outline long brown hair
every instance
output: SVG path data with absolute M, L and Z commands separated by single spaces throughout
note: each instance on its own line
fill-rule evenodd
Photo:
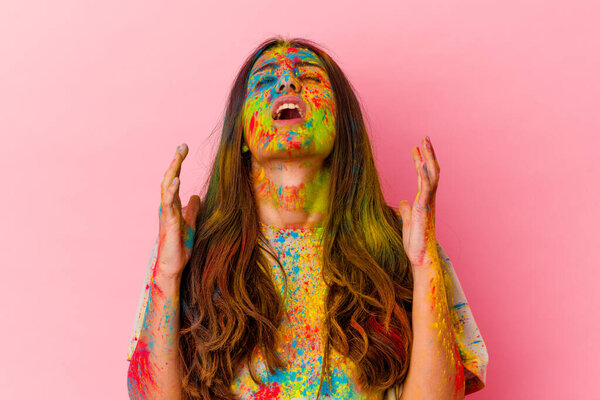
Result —
M 269 249 L 261 231 L 252 188 L 250 152 L 241 152 L 243 136 L 242 112 L 249 75 L 256 60 L 267 50 L 275 46 L 283 45 L 310 50 L 321 59 L 330 78 L 337 105 L 335 147 L 323 163 L 331 170 L 330 195 L 322 242 L 323 278 L 328 287 L 325 303 L 324 353 L 320 386 L 329 374 L 328 355 L 332 346 L 341 354 L 351 359 L 357 367 L 359 385 L 368 390 L 381 390 L 403 383 L 407 373 L 412 343 L 411 314 L 413 283 L 410 263 L 403 247 L 400 217 L 384 200 L 360 106 L 349 81 L 331 57 L 309 40 L 272 38 L 264 42 L 246 59 L 233 84 L 228 100 L 220 142 L 207 184 L 207 188 L 196 223 L 197 227 L 191 259 L 184 269 L 181 287 L 181 326 L 179 347 L 183 369 L 183 386 L 185 399 L 236 399 L 230 387 L 240 366 L 250 362 L 256 350 L 260 349 L 272 374 L 276 368 L 286 368 L 286 363 L 277 355 L 278 329 L 284 318 L 284 302 L 270 277 L 270 264 L 263 251 L 278 259 Z M 261 381 L 249 368 L 254 381 Z

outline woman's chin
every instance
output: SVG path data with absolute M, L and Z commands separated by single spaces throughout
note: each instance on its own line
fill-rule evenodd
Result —
M 312 157 L 319 158 L 325 158 L 331 151 L 333 147 L 334 137 L 334 133 L 330 133 L 321 127 L 317 130 L 315 126 L 307 126 L 303 124 L 290 124 L 278 126 L 274 125 L 262 131 L 263 132 L 258 139 L 258 143 L 253 143 L 252 147 L 256 147 L 256 155 L 258 160 L 278 159 L 287 159 Z
M 291 141 L 286 141 L 286 143 L 280 143 L 280 146 L 276 147 L 268 147 L 260 151 L 257 158 L 258 161 L 272 161 L 279 160 L 277 161 L 300 159 L 306 160 L 311 159 L 315 160 L 320 159 L 325 159 L 331 151 L 331 148 L 316 149 L 313 142 L 295 143 Z

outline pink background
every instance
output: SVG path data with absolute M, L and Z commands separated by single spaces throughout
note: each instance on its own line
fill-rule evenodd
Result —
M 368 117 L 378 166 L 389 203 L 414 199 L 417 181 L 409 150 L 429 134 L 441 164 L 437 222 L 438 237 L 453 262 L 490 353 L 487 387 L 470 399 L 534 399 L 597 398 L 598 356 L 598 264 L 599 181 L 600 30 L 596 24 L 600 6 L 589 1 L 463 1 L 275 2 L 184 2 L 60 0 L 49 2 L 17 1 L 0 4 L 0 169 L 2 177 L 0 240 L 2 244 L 0 399 L 126 399 L 126 353 L 146 265 L 156 233 L 161 178 L 179 142 L 187 142 L 191 150 L 181 175 L 184 203 L 205 178 L 219 133 L 210 137 L 222 118 L 227 92 L 242 61 L 259 42 L 273 34 L 308 37 L 322 44 L 340 64 L 355 86 Z

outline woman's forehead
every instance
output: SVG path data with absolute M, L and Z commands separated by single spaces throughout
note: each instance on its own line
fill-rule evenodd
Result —
M 292 67 L 301 62 L 311 62 L 323 66 L 323 63 L 315 53 L 305 48 L 297 48 L 289 46 L 277 46 L 267 50 L 258 58 L 253 67 L 253 72 L 267 64 L 279 65 L 284 64 L 288 64 Z

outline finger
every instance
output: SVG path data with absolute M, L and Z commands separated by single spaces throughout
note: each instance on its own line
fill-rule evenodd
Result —
M 186 207 L 184 206 L 183 217 L 187 224 L 194 228 L 195 228 L 195 224 L 196 220 L 200 207 L 200 197 L 196 195 L 192 195 Z
M 183 218 L 185 221 L 183 228 L 182 235 L 185 244 L 186 252 L 187 256 L 191 256 L 191 252 L 193 248 L 196 229 L 196 220 L 198 212 L 200 208 L 200 198 L 196 195 L 192 195 L 187 205 L 184 209 Z
M 164 175 L 163 180 L 161 184 L 161 188 L 162 192 L 166 191 L 175 177 L 179 177 L 182 162 L 188 152 L 187 144 L 183 143 L 178 147 L 174 157 Z
M 420 171 L 420 164 L 418 152 L 417 147 L 413 147 L 412 153 L 413 159 L 413 160 L 417 174 L 418 188 L 418 193 L 421 193 L 422 189 L 422 179 Z
M 427 159 L 426 159 L 424 154 L 419 147 L 417 147 L 417 151 L 419 156 L 420 166 L 422 173 L 422 177 L 424 180 L 424 184 L 429 187 L 431 186 L 432 179 L 431 175 L 432 175 L 431 171 L 429 171 L 427 163 Z
M 177 163 L 175 164 L 177 165 L 176 170 L 176 176 L 179 177 L 180 175 L 181 168 L 183 161 L 186 157 L 188 154 L 189 150 L 187 144 L 183 143 L 178 147 L 178 150 L 176 154 Z M 178 152 L 180 155 L 179 157 L 177 154 Z
M 417 153 L 420 161 L 419 168 L 419 172 L 421 175 L 421 190 L 418 194 L 413 207 L 415 209 L 423 212 L 427 211 L 429 206 L 429 202 L 431 199 L 432 190 L 431 189 L 431 183 L 429 180 L 429 176 L 427 172 L 427 165 L 424 160 L 419 148 L 417 146 Z
M 175 204 L 175 195 L 179 187 L 179 178 L 175 177 L 171 184 L 164 193 L 162 199 L 162 205 L 163 219 L 168 220 L 178 219 L 180 216 L 180 209 Z
M 428 201 L 429 201 L 431 184 L 430 183 L 428 174 L 426 164 L 421 153 L 419 148 L 415 147 L 418 159 L 417 166 L 421 179 L 420 190 L 417 196 L 416 203 L 415 205 L 420 208 L 426 208 Z
M 399 204 L 399 211 L 401 215 L 402 221 L 402 231 L 404 240 L 409 238 L 409 230 L 411 218 L 411 209 L 410 205 L 407 200 L 402 200 Z
M 427 136 L 426 138 L 429 144 L 429 149 L 434 160 L 436 167 L 436 169 L 439 173 L 440 168 L 439 167 L 439 163 L 436 155 L 430 138 Z
M 430 138 L 428 136 L 422 139 L 423 149 L 424 147 L 423 155 L 425 160 L 430 181 L 432 188 L 435 188 L 439 179 L 439 165 L 437 161 L 433 152 L 433 149 Z
M 182 205 L 179 192 L 180 192 L 180 185 L 181 185 L 179 177 L 176 177 L 177 181 L 178 184 L 173 197 L 173 206 L 181 215 L 182 211 Z

